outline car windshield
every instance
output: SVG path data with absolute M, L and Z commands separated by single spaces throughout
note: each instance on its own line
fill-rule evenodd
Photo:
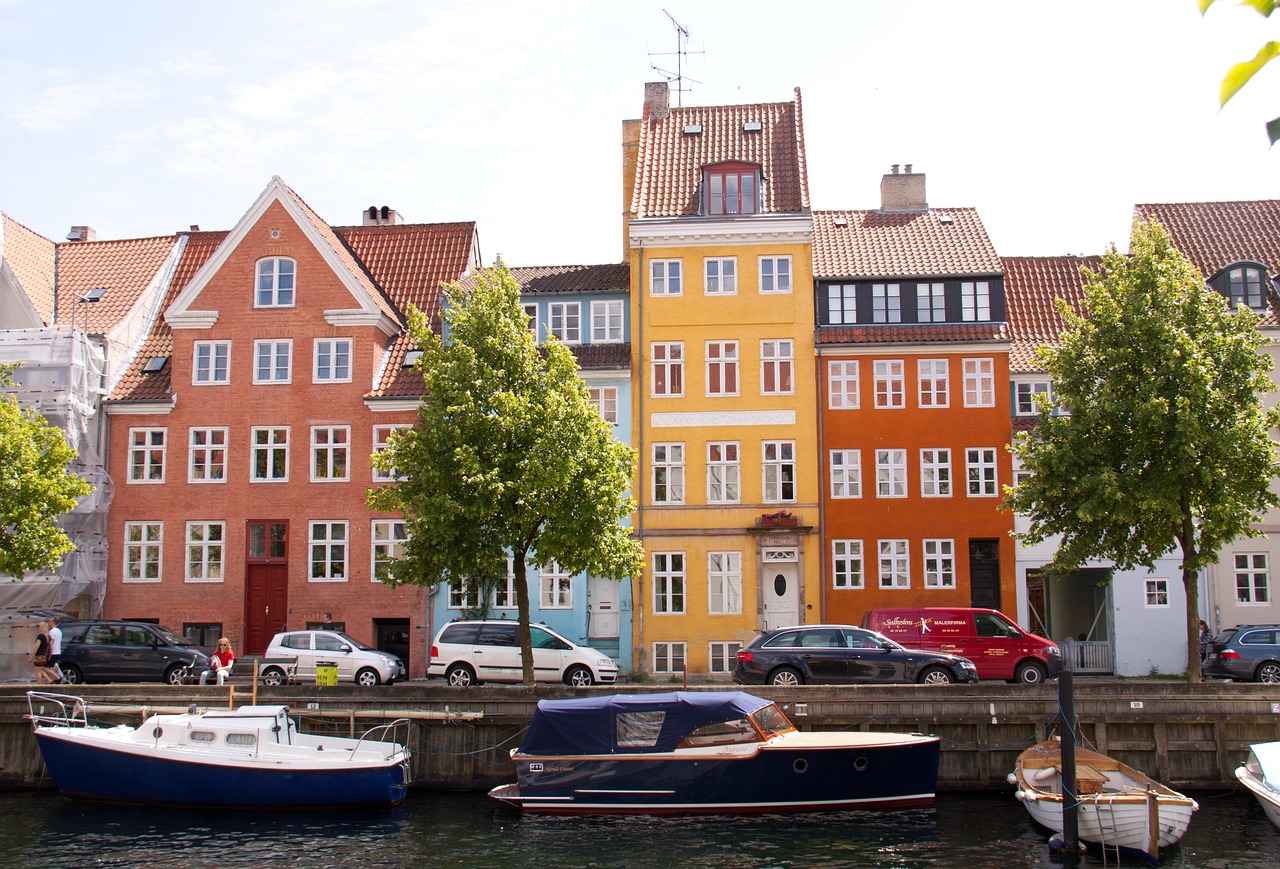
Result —
M 339 634 L 343 641 L 351 645 L 355 648 L 361 650 L 372 650 L 369 646 L 344 634 Z
M 874 631 L 867 631 L 871 638 L 878 647 L 896 650 L 900 650 L 906 648 L 894 640 Z

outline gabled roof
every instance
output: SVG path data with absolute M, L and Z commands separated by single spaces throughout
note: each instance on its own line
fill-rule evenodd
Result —
M 1258 200 L 1191 203 L 1141 204 L 1135 206 L 1135 218 L 1145 220 L 1156 219 L 1167 229 L 1176 248 L 1201 271 L 1206 280 L 1212 279 L 1228 265 L 1242 261 L 1254 261 L 1266 266 L 1270 277 L 1280 276 L 1280 200 Z
M 162 236 L 149 238 L 97 241 L 67 242 L 58 245 L 58 318 L 59 322 L 79 324 L 83 328 L 87 317 L 88 333 L 106 334 L 133 310 L 141 295 L 161 277 L 166 262 L 175 252 L 179 236 Z M 81 296 L 96 288 L 105 289 L 98 301 L 80 303 Z
M 851 211 L 818 211 L 813 214 L 813 262 L 815 279 L 846 278 L 916 278 L 982 276 L 997 276 L 1003 272 L 1001 262 L 976 210 L 972 208 L 935 208 L 915 212 Z
M 642 120 L 631 211 L 636 218 L 692 216 L 699 214 L 699 185 L 703 167 L 723 162 L 742 162 L 760 165 L 762 171 L 761 214 L 807 212 L 810 204 L 803 130 L 800 88 L 796 88 L 793 102 L 722 106 L 669 108 L 664 117 L 647 106 Z M 744 130 L 744 126 L 759 123 L 759 129 Z M 685 129 L 700 128 L 696 134 Z
M 1057 344 L 1066 326 L 1057 308 L 1056 298 L 1064 299 L 1078 314 L 1082 309 L 1085 283 L 1082 267 L 1097 272 L 1101 266 L 1101 256 L 1056 256 L 1052 257 L 1004 257 L 1006 309 L 1012 341 L 1009 361 L 1011 373 L 1041 371 L 1033 357 L 1040 346 Z
M 53 321 L 55 243 L 0 211 L 0 257 L 9 267 L 30 304 L 45 325 Z
M 629 292 L 630 271 L 628 262 L 608 264 L 518 267 L 508 269 L 514 280 L 520 285 L 522 294 L 531 295 L 580 294 Z

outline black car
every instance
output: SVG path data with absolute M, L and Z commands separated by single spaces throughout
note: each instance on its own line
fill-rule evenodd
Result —
M 160 681 L 180 685 L 191 676 L 197 677 L 208 666 L 209 656 L 199 647 L 164 627 L 152 623 L 108 620 L 87 620 L 62 623 L 63 639 L 59 664 L 67 683 Z
M 1242 625 L 1225 631 L 1207 645 L 1205 659 L 1202 665 L 1203 676 L 1245 681 L 1254 681 L 1266 683 L 1280 683 L 1280 625 Z
M 977 682 L 976 666 L 967 658 L 949 654 L 905 648 L 880 633 L 848 625 L 806 625 L 778 629 L 764 633 L 738 652 L 732 681 L 741 684 L 764 684 L 786 686 L 806 684 L 911 683 L 946 684 L 956 682 Z

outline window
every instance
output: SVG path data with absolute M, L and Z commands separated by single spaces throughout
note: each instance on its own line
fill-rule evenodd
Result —
M 940 282 L 933 283 L 917 283 L 917 322 L 923 323 L 938 322 L 945 322 L 946 318 L 945 303 L 945 291 L 944 284 Z
M 837 539 L 832 542 L 833 587 L 837 589 L 860 589 L 864 587 L 863 545 L 861 540 Z
M 878 541 L 879 553 L 879 587 L 884 588 L 910 588 L 908 542 L 904 539 L 885 539 Z
M 708 612 L 712 614 L 742 614 L 742 583 L 741 552 L 709 552 L 708 557 Z
M 730 673 L 736 667 L 736 655 L 743 645 L 739 642 L 713 642 L 709 643 L 710 673 Z
M 659 673 L 684 673 L 686 666 L 686 643 L 681 642 L 677 643 L 654 643 L 654 672 Z
M 829 409 L 856 409 L 860 406 L 859 389 L 859 362 L 855 360 L 830 360 L 828 364 L 828 392 Z
M 881 324 L 901 322 L 900 284 L 872 284 L 872 304 L 873 322 Z
M 739 442 L 708 442 L 707 447 L 707 501 L 712 504 L 721 503 L 740 503 L 740 479 Z
M 927 448 L 920 451 L 921 497 L 952 497 L 951 463 L 950 448 Z
M 164 483 L 164 475 L 167 428 L 129 429 L 129 483 Z
M 678 397 L 683 395 L 683 342 L 663 343 L 651 344 L 653 392 L 653 397 Z
M 708 341 L 705 345 L 706 358 L 705 362 L 706 384 L 706 392 L 708 396 L 732 396 L 738 394 L 738 341 Z
M 793 379 L 794 345 L 792 340 L 766 340 L 761 342 L 761 393 L 766 395 L 773 394 L 791 394 L 794 390 Z
M 902 360 L 874 360 L 874 391 L 876 408 L 904 408 L 905 404 L 904 365 Z
M 623 341 L 624 312 L 624 304 L 622 300 L 605 300 L 591 302 L 592 343 L 619 343 Z
M 352 340 L 348 338 L 340 339 L 316 339 L 314 345 L 315 368 L 313 382 L 322 383 L 350 382 L 352 378 L 351 367 Z
M 967 448 L 966 453 L 968 492 L 969 497 L 993 497 L 998 494 L 996 456 L 996 450 L 992 448 Z
M 757 171 L 755 167 L 743 164 L 723 164 L 706 169 L 706 213 L 712 216 L 756 213 L 759 209 L 757 203 Z
M 125 527 L 125 548 L 123 581 L 128 582 L 161 582 L 162 551 L 163 543 L 163 522 L 126 522 Z
M 1145 607 L 1150 608 L 1165 608 L 1169 606 L 1168 580 L 1159 578 L 1147 578 L 1145 582 Z
M 966 407 L 990 407 L 995 405 L 994 362 L 991 358 L 963 359 L 964 385 L 964 403 Z
M 289 428 L 255 428 L 251 429 L 252 455 L 252 473 L 251 480 L 257 482 L 284 482 L 288 480 L 289 465 L 288 456 Z
M 991 320 L 990 309 L 990 294 L 988 281 L 979 281 L 975 282 L 961 282 L 962 319 L 966 322 L 987 322 Z
M 1268 556 L 1264 553 L 1249 553 L 1234 555 L 1237 602 L 1243 604 L 1265 604 L 1270 602 Z
M 904 498 L 907 494 L 906 449 L 876 449 L 877 498 Z
M 831 497 L 836 499 L 843 498 L 862 498 L 861 485 L 861 458 L 860 450 L 854 449 L 830 450 L 830 475 Z
M 917 361 L 918 385 L 918 403 L 921 408 L 945 408 L 949 406 L 949 387 L 948 383 L 949 365 L 946 359 L 922 359 Z
M 391 576 L 395 561 L 403 559 L 407 540 L 407 529 L 404 521 L 397 519 L 373 520 L 371 532 L 372 551 L 371 580 L 375 582 L 380 581 L 383 576 Z
M 685 584 L 686 580 L 684 564 L 685 556 L 683 552 L 660 552 L 653 555 L 653 611 L 657 614 L 673 614 L 685 612 Z
M 449 581 L 449 597 L 448 608 L 464 610 L 475 609 L 478 605 L 478 590 L 472 583 L 462 579 L 455 579 Z
M 795 475 L 795 441 L 766 441 L 762 443 L 763 463 L 763 501 L 768 502 L 794 502 L 796 498 Z
M 196 645 L 206 647 L 215 647 L 218 639 L 225 636 L 222 623 L 200 622 L 196 623 L 184 623 L 182 633 L 184 638 Z
M 1035 396 L 1040 395 L 1048 399 L 1052 397 L 1051 386 L 1049 381 L 1023 382 L 1015 384 L 1016 398 L 1016 416 L 1035 416 L 1039 414 L 1039 410 Z
M 612 424 L 618 424 L 618 387 L 589 387 L 589 398 L 590 402 L 605 421 Z
M 506 571 L 505 582 L 494 586 L 491 599 L 492 607 L 499 608 L 515 607 L 517 603 L 514 581 L 514 568 L 513 559 L 509 557 L 506 560 Z
M 257 265 L 257 280 L 254 306 L 258 308 L 269 307 L 290 307 L 294 305 L 295 278 L 295 261 L 284 258 L 267 258 L 259 261 Z
M 955 572 L 954 541 L 950 539 L 924 539 L 923 544 L 924 568 L 924 588 L 942 588 L 951 589 L 955 588 Z
M 188 522 L 186 526 L 186 566 L 185 581 L 190 582 L 221 582 L 223 578 L 223 560 L 225 533 L 225 522 Z
M 652 445 L 653 465 L 653 503 L 677 504 L 684 503 L 684 443 L 656 443 Z
M 579 344 L 581 339 L 580 322 L 580 302 L 551 302 L 548 306 L 548 332 L 563 342 L 569 344 Z
M 220 483 L 225 482 L 228 428 L 190 428 L 189 433 L 189 483 L 212 482 Z
M 651 261 L 650 286 L 650 293 L 654 296 L 678 296 L 682 294 L 682 259 L 670 259 L 668 260 L 655 260 Z
M 1230 306 L 1234 308 L 1241 306 L 1257 309 L 1264 309 L 1263 274 L 1257 267 L 1238 266 L 1228 269 L 1228 297 Z
M 232 344 L 227 341 L 199 342 L 193 344 L 193 385 L 229 384 L 229 357 Z
M 253 382 L 257 384 L 287 384 L 291 382 L 291 372 L 292 340 L 284 339 L 281 340 L 261 340 L 254 343 L 255 364 Z
M 538 334 L 538 306 L 536 302 L 522 303 L 521 308 L 528 320 L 528 325 L 527 329 L 537 340 Z
M 315 521 L 310 523 L 309 545 L 310 549 L 310 581 L 345 581 L 347 574 L 347 557 L 348 523 L 344 521 Z
M 759 257 L 759 293 L 790 293 L 792 289 L 791 256 Z
M 572 609 L 572 583 L 570 575 L 553 560 L 540 568 L 540 605 L 542 609 Z
M 852 284 L 845 285 L 828 285 L 827 290 L 827 324 L 832 325 L 854 325 L 857 321 L 857 286 Z
M 349 466 L 350 426 L 316 426 L 311 428 L 311 450 L 312 456 L 311 481 L 346 481 L 349 477 Z
M 708 295 L 718 294 L 723 295 L 737 294 L 736 277 L 736 257 L 727 257 L 725 258 L 704 258 L 704 292 Z
M 373 426 L 373 451 L 375 455 L 389 449 L 392 435 L 399 430 L 410 429 L 410 424 L 386 424 Z M 401 478 L 394 466 L 384 471 L 372 465 L 372 480 L 377 481 L 389 481 Z

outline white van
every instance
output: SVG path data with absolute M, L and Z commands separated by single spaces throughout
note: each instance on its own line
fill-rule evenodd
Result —
M 427 677 L 443 677 L 450 685 L 467 686 L 484 682 L 522 682 L 523 664 L 518 637 L 518 622 L 502 620 L 453 621 L 439 631 L 432 646 Z M 535 682 L 562 682 L 575 687 L 614 683 L 618 675 L 618 665 L 606 655 L 589 647 L 579 646 L 545 626 L 530 625 Z

